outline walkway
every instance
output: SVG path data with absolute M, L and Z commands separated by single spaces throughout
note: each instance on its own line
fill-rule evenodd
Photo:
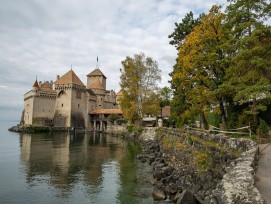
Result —
M 259 191 L 260 193 L 267 202 L 269 204 L 271 204 L 271 145 L 270 143 L 268 144 L 263 144 L 259 145 L 260 151 L 260 158 L 258 164 L 258 166 L 255 179 L 255 185 Z

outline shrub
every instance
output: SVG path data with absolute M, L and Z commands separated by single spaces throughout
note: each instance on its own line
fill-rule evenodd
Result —
M 108 120 L 111 122 L 113 122 L 121 118 L 122 117 L 116 114 L 112 114 L 108 116 Z
M 261 136 L 267 136 L 269 131 L 268 127 L 265 121 L 261 119 L 260 118 L 260 123 L 258 129 L 258 134 Z
M 211 113 L 211 112 L 207 114 L 207 119 L 208 123 L 214 126 L 219 128 L 221 119 L 221 116 L 219 114 L 213 113 Z
M 137 134 L 141 133 L 143 130 L 143 128 L 139 126 L 133 125 L 129 125 L 128 127 L 127 125 L 128 132 L 133 132 Z

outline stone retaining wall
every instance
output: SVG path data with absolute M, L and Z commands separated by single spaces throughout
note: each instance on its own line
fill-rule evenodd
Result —
M 210 201 L 206 200 L 206 203 L 212 203 L 214 197 L 217 201 L 217 203 L 226 204 L 241 203 L 262 204 L 267 203 L 263 199 L 258 190 L 254 185 L 255 181 L 254 180 L 256 165 L 259 155 L 259 151 L 258 147 L 255 147 L 243 153 L 239 158 L 232 162 L 228 168 L 227 173 L 223 177 L 222 181 L 218 184 L 216 188 L 213 192 L 212 199 L 210 196 Z
M 181 204 L 180 198 L 176 197 L 184 192 L 189 191 L 195 196 L 194 203 L 219 203 L 223 204 L 238 203 L 265 203 L 258 191 L 254 186 L 254 179 L 255 169 L 258 158 L 258 148 L 254 141 L 247 139 L 228 138 L 221 134 L 217 135 L 208 133 L 192 131 L 187 131 L 169 128 L 150 129 L 144 130 L 141 138 L 145 140 L 149 139 L 153 140 L 143 143 L 146 154 L 140 157 L 143 161 L 147 161 L 153 166 L 155 182 L 154 183 L 155 190 L 154 195 L 159 195 L 160 199 L 170 198 Z
M 119 135 L 126 134 L 127 132 L 127 125 L 116 125 L 108 124 L 107 129 L 104 131 L 107 133 L 115 135 Z

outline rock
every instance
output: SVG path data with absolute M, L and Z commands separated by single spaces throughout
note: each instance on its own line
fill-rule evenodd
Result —
M 182 193 L 178 192 L 173 199 L 174 202 L 176 203 L 179 198 L 180 198 L 181 194 Z
M 153 184 L 157 181 L 152 177 L 154 176 L 150 175 L 145 179 L 146 182 L 152 184 L 150 185 L 155 185 Z
M 155 188 L 152 194 L 153 196 L 153 198 L 155 201 L 160 200 L 165 200 L 166 199 L 166 195 L 165 194 L 162 190 Z
M 197 200 L 196 199 L 192 193 L 190 191 L 184 190 L 180 195 L 178 198 L 176 203 L 179 204 L 198 204 Z

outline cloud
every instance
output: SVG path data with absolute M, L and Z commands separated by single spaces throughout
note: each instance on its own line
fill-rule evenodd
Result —
M 174 22 L 180 22 L 186 13 L 192 10 L 197 15 L 203 12 L 207 12 L 213 4 L 223 4 L 227 0 L 213 0 L 206 2 L 199 0 L 190 1 L 168 0 L 119 0 L 115 1 L 107 0 L 49 0 L 45 1 L 35 0 L 0 0 L 0 74 L 1 90 L 11 89 L 0 96 L 0 107 L 22 107 L 24 93 L 31 88 L 36 77 L 40 80 L 55 80 L 56 75 L 62 75 L 68 71 L 72 65 L 73 69 L 82 81 L 86 83 L 86 75 L 95 68 L 97 55 L 99 56 L 99 67 L 106 76 L 108 89 L 119 90 L 119 81 L 121 62 L 126 57 L 143 52 L 157 61 L 163 74 L 161 86 L 168 85 L 169 74 L 172 70 L 177 54 L 176 49 L 169 44 L 168 35 L 174 31 Z

